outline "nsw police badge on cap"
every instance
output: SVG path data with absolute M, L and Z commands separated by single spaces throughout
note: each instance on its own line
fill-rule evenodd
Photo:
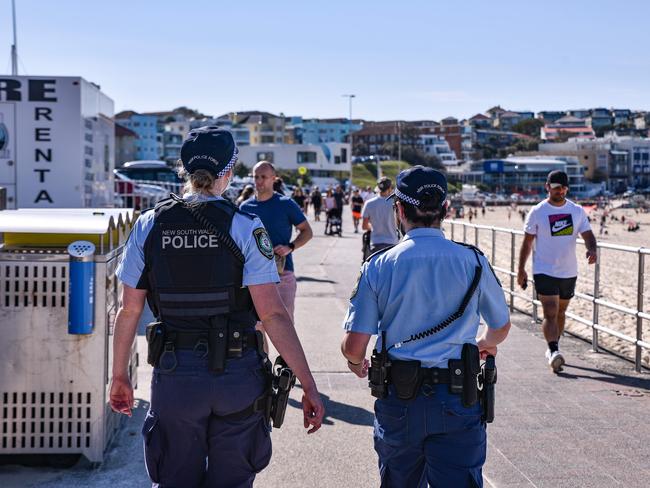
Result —
M 253 231 L 253 235 L 258 248 L 261 253 L 270 260 L 273 259 L 273 247 L 271 241 L 267 232 L 264 228 L 260 227 Z

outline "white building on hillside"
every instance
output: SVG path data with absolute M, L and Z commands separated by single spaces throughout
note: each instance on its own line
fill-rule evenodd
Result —
M 297 171 L 301 167 L 306 168 L 308 173 L 315 184 L 322 186 L 336 184 L 339 180 L 351 180 L 351 145 L 347 143 L 324 143 L 320 144 L 268 144 L 244 146 L 239 148 L 239 159 L 246 167 L 251 168 L 259 161 L 265 160 L 273 163 L 277 170 Z
M 437 157 L 444 166 L 457 166 L 459 162 L 455 154 L 451 149 L 446 139 L 442 135 L 434 134 L 421 134 L 419 137 L 420 146 L 424 152 L 428 155 Z

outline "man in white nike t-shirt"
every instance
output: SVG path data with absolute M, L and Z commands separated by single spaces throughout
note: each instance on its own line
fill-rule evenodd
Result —
M 548 193 L 548 198 L 533 207 L 528 214 L 524 226 L 525 236 L 520 251 L 519 265 L 517 281 L 524 290 L 528 283 L 528 276 L 525 270 L 526 263 L 535 242 L 533 258 L 533 277 L 538 297 L 542 304 L 544 317 L 542 328 L 548 347 L 546 355 L 549 365 L 555 373 L 560 370 L 565 361 L 558 347 L 558 341 L 564 329 L 566 308 L 574 294 L 577 275 L 576 241 L 579 234 L 584 240 L 587 250 L 586 257 L 590 265 L 595 263 L 597 258 L 597 244 L 584 209 L 566 198 L 569 187 L 568 177 L 565 172 L 557 170 L 549 173 L 545 187 Z

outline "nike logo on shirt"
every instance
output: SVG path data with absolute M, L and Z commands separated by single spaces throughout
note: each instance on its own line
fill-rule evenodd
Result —
M 555 222 L 552 227 L 552 232 L 558 232 L 567 227 L 571 225 L 570 223 L 566 222 Z

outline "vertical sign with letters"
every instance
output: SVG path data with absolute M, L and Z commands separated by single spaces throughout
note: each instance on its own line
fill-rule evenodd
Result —
M 3 153 L 0 149 L 0 179 L 7 179 L 11 181 L 0 181 L 1 186 L 13 187 L 14 201 L 8 203 L 8 208 L 70 208 L 88 206 L 89 202 L 84 186 L 85 175 L 84 166 L 84 116 L 82 108 L 83 97 L 94 96 L 106 98 L 97 87 L 78 77 L 60 77 L 0 76 L 0 113 L 7 129 L 11 159 L 3 158 Z M 110 112 L 104 116 L 112 117 L 112 102 L 109 98 Z M 13 123 L 6 123 L 13 116 Z

